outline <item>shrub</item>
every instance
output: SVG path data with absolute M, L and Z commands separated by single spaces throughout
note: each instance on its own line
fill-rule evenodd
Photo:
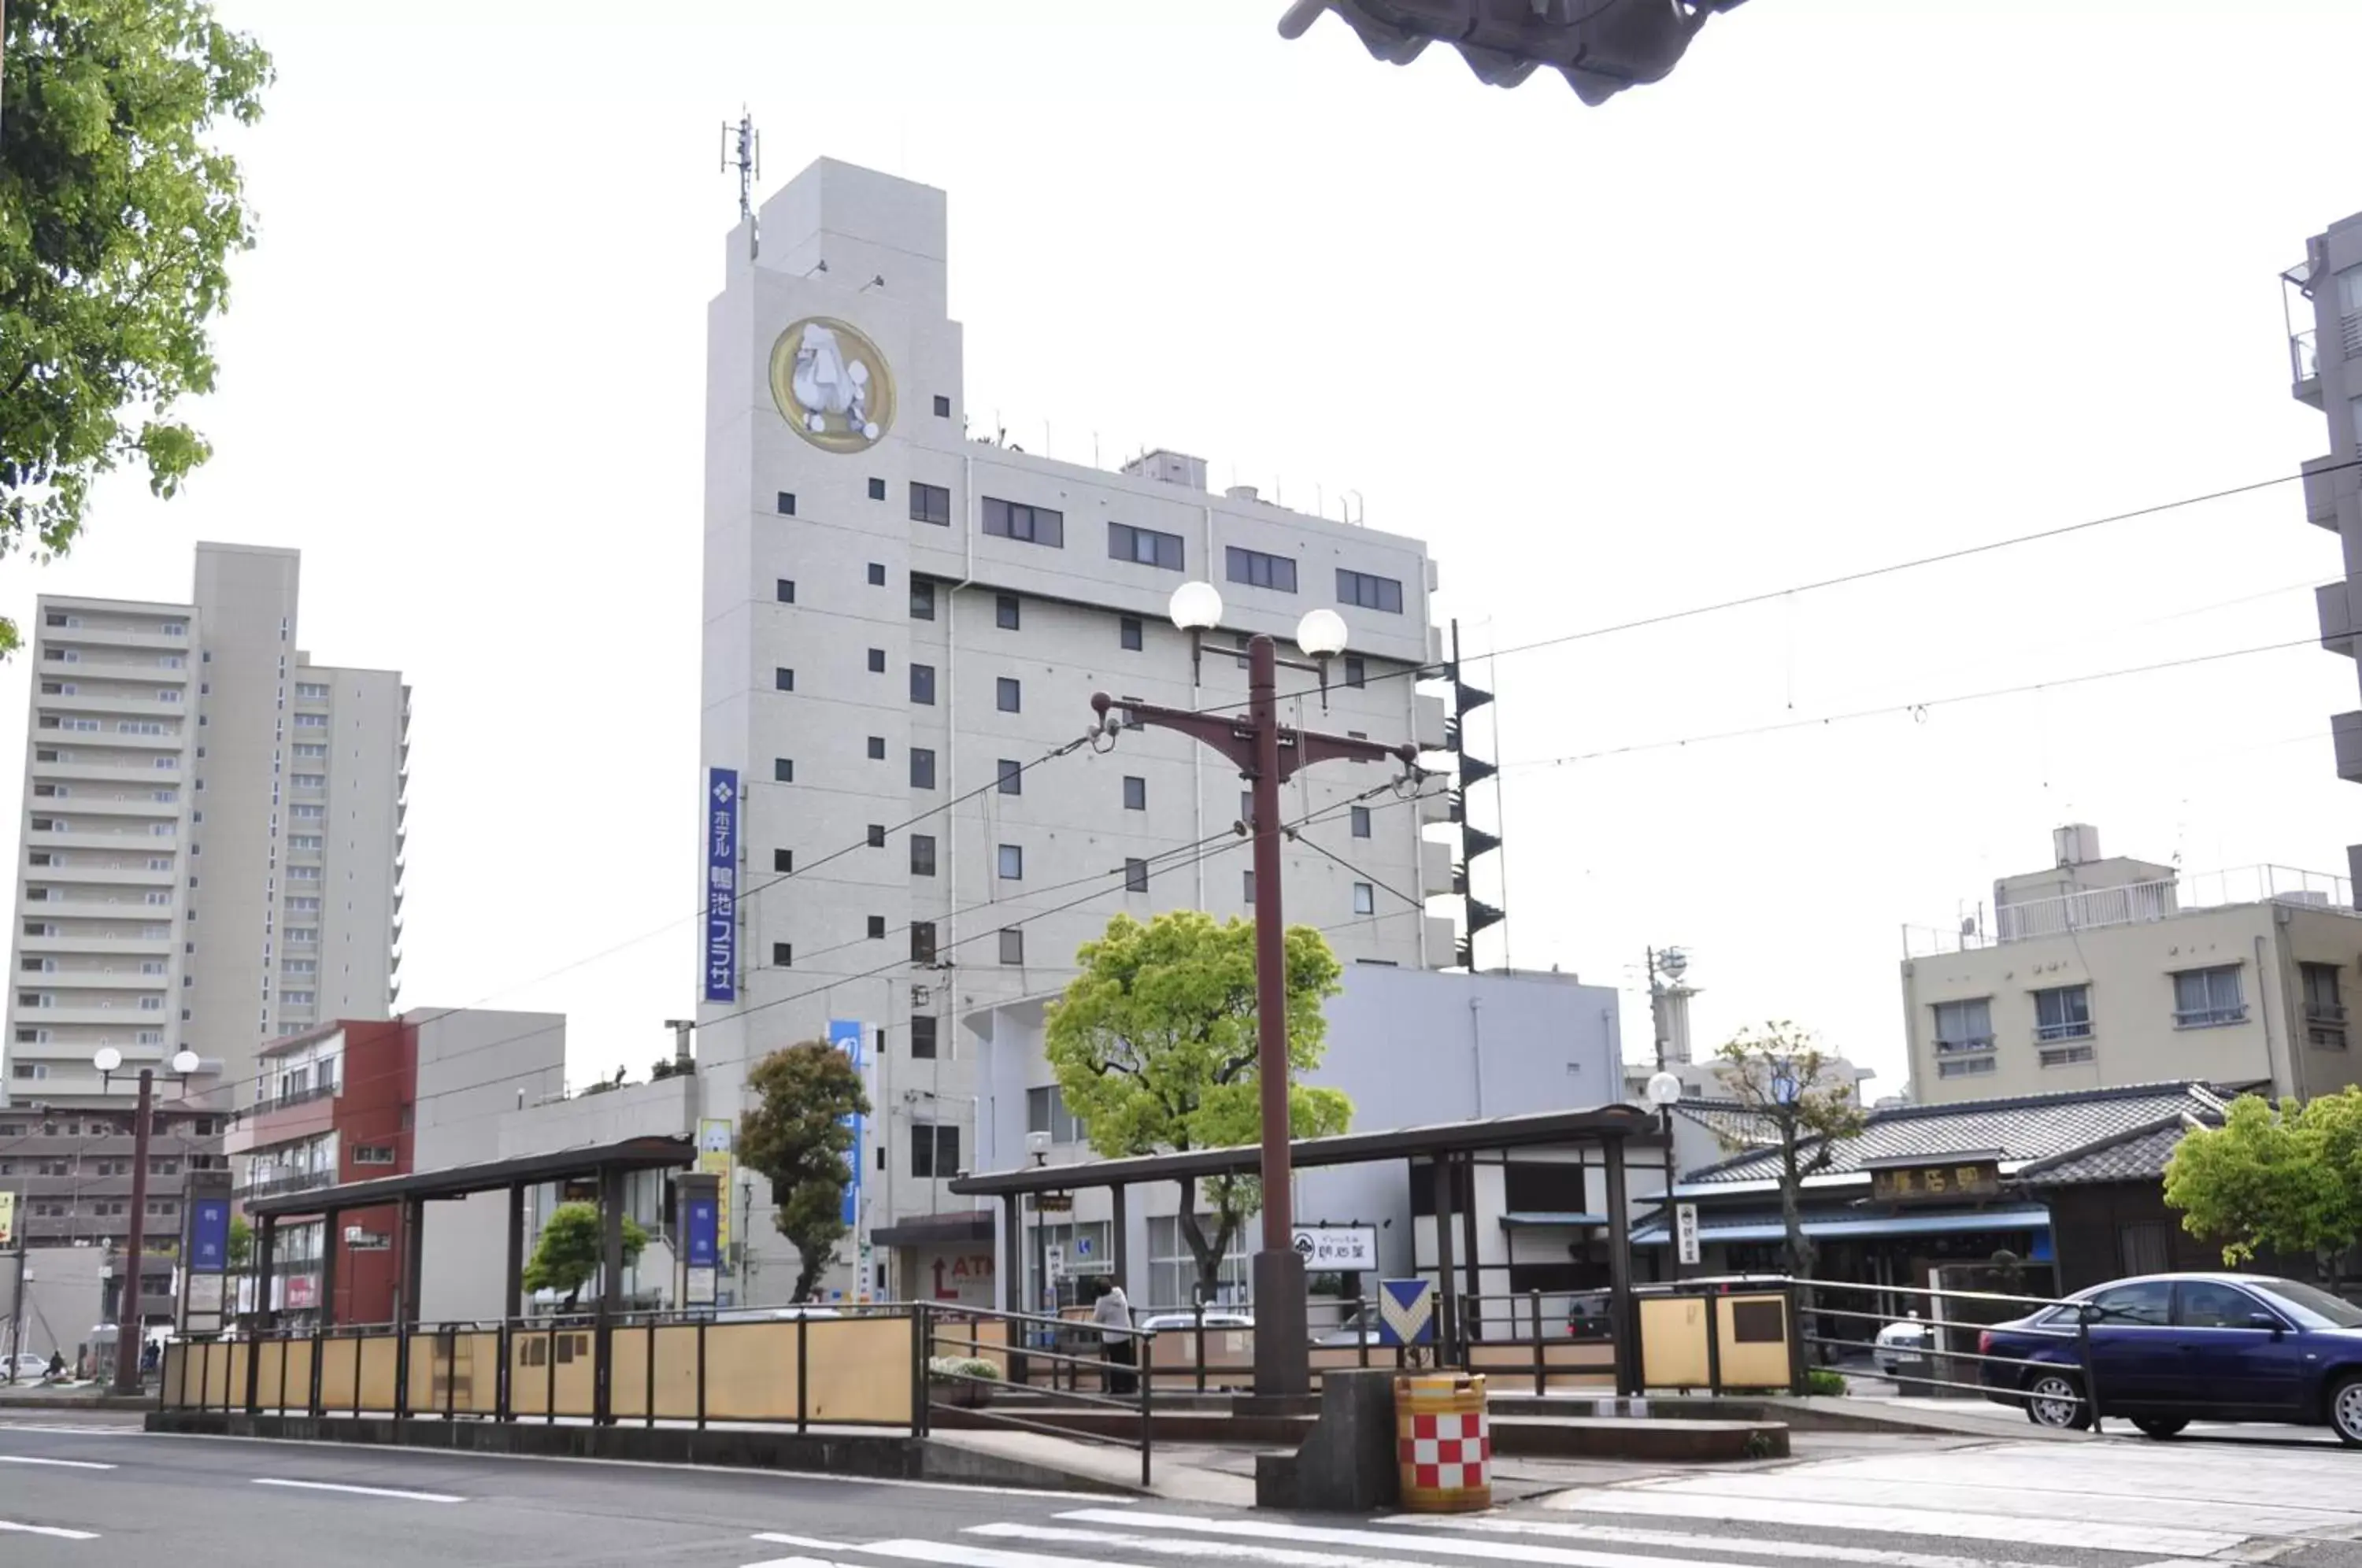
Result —
M 1807 1391 L 1809 1395 L 1836 1397 L 1847 1394 L 1848 1386 L 1844 1377 L 1837 1372 L 1824 1368 L 1812 1368 L 1807 1370 Z
M 927 1366 L 932 1377 L 945 1379 L 971 1379 L 999 1382 L 1002 1375 L 999 1366 L 994 1362 L 987 1359 L 968 1357 L 942 1356 L 931 1358 Z

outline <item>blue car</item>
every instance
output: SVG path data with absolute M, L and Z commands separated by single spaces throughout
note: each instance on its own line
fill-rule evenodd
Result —
M 2036 1425 L 2081 1430 L 2092 1426 L 2082 1357 L 2086 1334 L 2100 1416 L 2125 1417 L 2149 1438 L 2169 1439 L 2194 1420 L 2328 1425 L 2346 1445 L 2362 1447 L 2362 1309 L 2315 1286 L 2279 1278 L 2226 1274 L 2184 1274 L 2125 1279 L 2093 1287 L 2025 1319 L 1994 1326 L 1981 1334 L 1981 1353 L 2035 1364 L 1981 1362 L 1981 1379 L 1991 1400 L 2022 1408 Z

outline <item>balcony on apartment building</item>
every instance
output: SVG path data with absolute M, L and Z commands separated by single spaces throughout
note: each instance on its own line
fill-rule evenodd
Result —
M 2164 922 L 2187 913 L 2254 903 L 2283 902 L 2362 919 L 2353 905 L 2353 885 L 2345 877 L 2267 864 L 2213 872 L 2184 874 L 2001 905 L 1990 913 L 1963 919 L 1956 929 L 1904 926 L 1904 958 L 1913 959 L 2108 928 Z M 2362 727 L 2362 712 L 2352 715 Z
M 225 1144 L 226 1153 L 240 1155 L 323 1135 L 334 1130 L 336 1099 L 341 1090 L 342 1079 L 324 1084 L 311 1084 L 300 1088 L 284 1088 L 259 1099 L 247 1110 Z

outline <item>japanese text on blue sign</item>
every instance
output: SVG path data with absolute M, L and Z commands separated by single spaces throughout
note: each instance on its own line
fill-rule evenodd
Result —
M 687 1267 L 708 1268 L 718 1266 L 719 1205 L 715 1198 L 694 1198 L 689 1201 L 686 1231 Z
M 196 1273 L 222 1273 L 226 1270 L 230 1224 L 230 1205 L 226 1198 L 200 1198 L 192 1207 L 190 1271 Z
M 710 768 L 707 809 L 708 889 L 703 997 L 708 1002 L 734 1001 L 736 926 L 735 909 L 738 823 L 738 777 L 734 768 Z
M 853 1132 L 853 1147 L 849 1157 L 850 1178 L 844 1193 L 841 1221 L 848 1227 L 857 1226 L 865 1162 L 862 1118 L 848 1115 L 844 1121 Z M 857 1077 L 864 1071 L 863 1028 L 858 1021 L 832 1020 L 827 1026 L 830 1043 L 844 1052 Z

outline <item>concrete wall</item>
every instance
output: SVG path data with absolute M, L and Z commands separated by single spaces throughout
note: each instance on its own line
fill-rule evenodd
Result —
M 79 1348 L 90 1342 L 92 1329 L 101 1321 L 108 1253 L 103 1246 L 39 1248 L 28 1251 L 22 1260 L 27 1275 L 20 1310 L 18 1295 L 19 1258 L 15 1253 L 0 1253 L 0 1351 L 17 1349 L 47 1357 L 53 1351 L 61 1351 L 70 1365 L 76 1360 Z M 17 1340 L 10 1344 L 6 1338 L 12 1324 L 17 1324 Z
M 416 1009 L 404 1017 L 416 1034 L 417 1084 L 413 1145 L 414 1167 L 424 1171 L 491 1160 L 508 1153 L 502 1132 L 519 1105 L 564 1092 L 564 1016 L 480 1009 L 448 1013 Z M 503 1309 L 506 1260 L 506 1195 L 486 1192 L 455 1203 L 436 1203 L 428 1209 L 422 1259 L 421 1313 L 426 1321 L 496 1319 Z

